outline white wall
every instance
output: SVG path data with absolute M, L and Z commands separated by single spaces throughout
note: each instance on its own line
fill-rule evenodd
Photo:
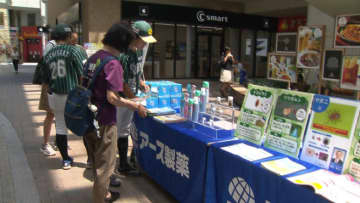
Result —
M 21 23 L 20 27 L 23 26 L 28 26 L 28 22 L 27 15 L 31 13 L 35 13 L 36 15 L 36 24 L 34 25 L 40 26 L 41 24 L 41 20 L 40 11 L 38 12 L 25 11 L 21 11 L 20 20 L 21 18 L 20 23 Z
M 12 0 L 10 6 L 18 7 L 33 8 L 40 8 L 40 0 Z

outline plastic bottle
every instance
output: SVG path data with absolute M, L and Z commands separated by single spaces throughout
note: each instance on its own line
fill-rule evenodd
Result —
M 194 122 L 198 122 L 199 120 L 199 112 L 200 108 L 199 103 L 199 97 L 195 96 L 197 97 L 194 97 L 193 111 L 192 120 Z
M 189 93 L 184 93 L 184 113 L 183 117 L 186 118 L 188 118 L 188 114 L 189 102 Z
M 185 101 L 184 94 L 182 94 L 181 97 L 180 112 L 181 116 L 184 117 L 184 111 Z
M 187 84 L 187 91 L 189 95 L 190 99 L 192 97 L 191 92 L 192 94 L 191 88 L 191 84 L 189 84 L 191 83 Z
M 203 86 L 203 88 L 201 88 L 200 105 L 200 112 L 206 112 L 207 103 L 206 98 L 206 90 Z
M 196 89 L 196 85 L 192 85 L 191 88 L 191 98 L 194 98 L 195 97 Z
M 194 100 L 191 98 L 190 97 L 188 104 L 188 114 L 187 119 L 190 121 L 192 121 L 193 108 Z
M 206 103 L 209 103 L 209 82 L 207 81 L 203 81 L 202 87 L 205 88 L 206 99 Z

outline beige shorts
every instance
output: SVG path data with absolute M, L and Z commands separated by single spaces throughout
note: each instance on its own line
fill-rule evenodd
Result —
M 233 79 L 233 72 L 230 70 L 222 69 L 220 75 L 220 82 L 227 83 L 231 83 Z
M 39 110 L 49 111 L 52 112 L 52 111 L 49 106 L 48 93 L 49 86 L 46 84 L 42 84 L 41 91 L 39 106 Z

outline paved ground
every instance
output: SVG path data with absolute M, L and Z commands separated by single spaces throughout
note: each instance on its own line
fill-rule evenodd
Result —
M 69 136 L 69 144 L 72 149 L 69 153 L 75 158 L 75 165 L 71 170 L 65 171 L 61 169 L 61 158 L 59 154 L 53 157 L 46 157 L 41 154 L 39 148 L 42 141 L 42 124 L 45 114 L 44 112 L 38 110 L 38 103 L 40 95 L 40 86 L 30 84 L 34 70 L 34 64 L 21 66 L 17 75 L 14 72 L 11 65 L 0 64 L 0 178 L 0 203 L 24 202 L 35 203 L 39 202 L 50 203 L 91 202 L 91 195 L 92 181 L 91 172 L 85 169 L 86 155 L 81 139 L 73 135 Z M 121 177 L 123 181 L 122 187 L 115 189 L 121 192 L 121 199 L 116 201 L 129 203 L 134 202 L 145 202 L 168 203 L 176 202 L 172 197 L 149 178 L 144 175 L 137 177 Z M 54 128 L 51 134 L 55 135 Z M 54 135 L 50 139 L 54 140 Z

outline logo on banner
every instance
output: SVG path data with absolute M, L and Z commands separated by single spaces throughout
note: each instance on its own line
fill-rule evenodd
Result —
M 228 21 L 228 17 L 224 16 L 209 15 L 205 14 L 205 12 L 200 10 L 196 13 L 196 17 L 199 23 L 200 21 L 201 23 L 207 21 L 219 22 L 223 22 L 227 23 Z
M 232 202 L 239 203 L 255 203 L 255 199 L 254 194 L 251 188 L 247 182 L 243 179 L 240 177 L 234 177 L 231 181 L 228 186 L 228 190 L 229 194 L 232 198 L 232 200 L 226 202 L 229 203 L 234 203 Z

